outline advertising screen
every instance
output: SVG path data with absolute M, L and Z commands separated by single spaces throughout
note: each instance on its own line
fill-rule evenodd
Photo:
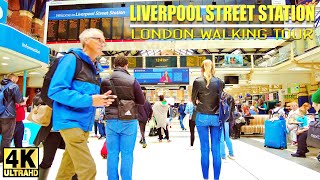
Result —
M 134 76 L 141 85 L 162 85 L 181 84 L 189 84 L 189 69 L 187 68 L 149 68 L 147 69 L 134 69 Z
M 232 54 L 228 55 L 225 55 L 224 62 L 224 66 L 243 66 L 243 56 L 241 55 L 237 55 Z

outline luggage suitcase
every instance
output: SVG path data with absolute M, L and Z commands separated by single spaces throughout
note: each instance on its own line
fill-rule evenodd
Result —
M 106 141 L 105 141 L 103 146 L 101 150 L 101 156 L 104 158 L 102 159 L 106 159 L 108 155 L 108 153 L 106 145 Z
M 265 140 L 264 146 L 266 147 L 282 149 L 286 149 L 287 147 L 287 143 L 286 132 L 287 134 L 286 128 L 286 124 L 285 120 L 277 120 L 273 121 L 269 120 L 266 120 L 264 124 L 265 124 L 265 132 L 264 136 Z

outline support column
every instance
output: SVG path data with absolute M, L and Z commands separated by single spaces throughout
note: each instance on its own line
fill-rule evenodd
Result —
M 27 81 L 27 70 L 24 71 L 23 82 L 23 97 L 26 97 Z

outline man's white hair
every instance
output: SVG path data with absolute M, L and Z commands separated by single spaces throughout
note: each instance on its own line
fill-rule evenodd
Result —
M 84 42 L 86 39 L 94 36 L 94 34 L 99 33 L 101 33 L 103 36 L 103 32 L 100 30 L 95 28 L 91 28 L 89 29 L 85 29 L 79 36 L 80 41 L 82 45 L 83 48 L 85 44 L 84 43 Z

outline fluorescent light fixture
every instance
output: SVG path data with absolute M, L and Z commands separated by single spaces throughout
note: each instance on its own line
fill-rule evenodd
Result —
M 10 64 L 7 63 L 1 63 L 1 65 L 6 66 Z
M 3 59 L 8 60 L 11 58 L 4 56 Z
M 299 67 L 294 67 L 289 69 L 291 71 L 308 71 L 311 69 Z
M 29 75 L 37 75 L 41 73 L 38 72 L 30 72 Z

